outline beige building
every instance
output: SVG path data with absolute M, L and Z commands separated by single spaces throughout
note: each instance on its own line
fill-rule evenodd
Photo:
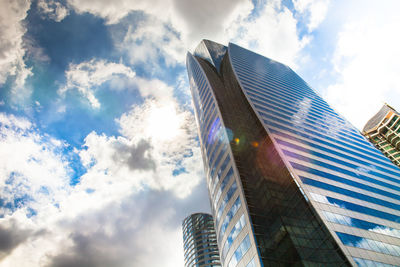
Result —
M 389 158 L 395 164 L 400 167 L 400 114 L 394 109 L 385 103 L 385 105 L 381 108 L 379 112 L 368 121 L 363 130 L 363 135 Z

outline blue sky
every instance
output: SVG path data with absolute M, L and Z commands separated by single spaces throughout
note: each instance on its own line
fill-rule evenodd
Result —
M 307 0 L 257 1 L 233 0 L 207 1 L 159 0 L 146 1 L 48 0 L 0 0 L 0 266 L 183 266 L 181 220 L 192 212 L 209 211 L 209 204 L 184 60 L 187 51 L 192 51 L 203 38 L 226 44 L 232 42 L 289 65 L 337 110 L 359 129 L 385 102 L 400 110 L 400 39 L 397 35 L 400 24 L 397 12 L 400 4 L 396 1 L 352 1 Z

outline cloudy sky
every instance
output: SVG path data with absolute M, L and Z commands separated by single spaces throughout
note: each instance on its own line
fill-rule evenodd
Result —
M 359 129 L 386 102 L 400 110 L 400 30 L 399 1 L 259 0 L 250 1 L 240 0 L 116 0 L 112 1 L 94 0 L 0 0 L 0 266 L 183 266 L 181 220 L 191 213 L 210 210 L 184 62 L 186 51 L 192 51 L 203 37 L 225 44 L 230 41 L 287 64 L 297 72 L 338 111 Z

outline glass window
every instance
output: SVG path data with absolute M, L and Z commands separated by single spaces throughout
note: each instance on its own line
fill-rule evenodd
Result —
M 209 145 L 214 143 L 215 139 L 215 138 L 221 127 L 220 119 L 221 118 L 217 117 L 212 124 L 207 136 L 206 147 L 210 146 Z
M 400 205 L 367 195 L 363 194 L 350 190 L 335 186 L 315 180 L 311 179 L 301 176 L 299 176 L 303 183 L 306 184 L 320 188 L 326 190 L 344 195 L 364 201 L 390 208 L 398 210 L 400 210 Z
M 222 253 L 222 257 L 224 261 L 230 248 L 234 241 L 245 225 L 246 223 L 245 219 L 244 214 L 243 214 L 234 226 L 228 236 L 223 247 Z
M 366 214 L 368 215 L 377 217 L 395 222 L 399 222 L 400 220 L 400 216 L 377 210 L 364 206 L 363 206 L 345 201 L 338 199 L 332 197 L 324 196 L 314 193 L 310 193 L 314 200 L 322 203 L 327 204 L 334 206 L 339 207 Z
M 339 148 L 341 152 L 339 152 L 329 148 L 304 140 L 293 137 L 290 137 L 290 139 L 300 142 L 309 146 L 329 153 L 346 159 L 346 164 L 349 160 L 358 164 L 362 164 L 369 167 L 373 166 L 374 169 L 397 176 L 399 175 L 399 171 L 393 171 L 389 169 L 387 165 L 383 165 L 383 166 L 376 164 L 376 160 L 373 158 L 366 157 L 363 155 L 341 148 Z M 294 148 L 297 150 L 307 152 L 313 155 L 315 155 L 332 161 L 332 157 L 326 155 L 294 144 L 277 138 L 277 142 L 282 145 Z M 365 161 L 359 158 L 355 158 L 354 155 L 356 155 L 364 159 L 369 160 L 372 162 L 375 162 L 375 164 Z M 352 165 L 348 165 L 342 164 L 350 167 L 357 167 L 353 164 L 349 163 Z M 342 152 L 346 152 L 350 154 L 342 153 Z M 287 135 L 284 137 L 288 137 Z
M 217 175 L 214 180 L 211 189 L 211 195 L 214 195 L 214 192 L 222 174 L 226 168 L 229 162 L 230 162 L 230 158 L 229 154 L 228 154 L 221 166 L 218 170 Z
M 395 237 L 400 238 L 400 230 L 386 226 L 358 219 L 343 215 L 330 212 L 326 211 L 322 211 L 326 219 L 331 222 L 349 226 L 358 228 L 381 234 L 383 234 Z
M 300 121 L 301 126 L 307 126 L 313 129 L 318 128 L 319 131 L 327 135 L 334 137 L 338 136 L 338 135 L 355 140 L 360 143 L 365 143 L 365 140 L 357 133 L 351 132 L 346 128 L 340 128 L 335 125 L 333 126 L 326 123 L 325 119 L 321 116 L 317 115 L 311 111 L 307 116 L 298 116 L 298 110 L 294 109 L 288 109 L 287 104 L 283 105 L 277 104 L 276 102 L 272 104 L 270 102 L 267 107 L 262 101 L 260 101 L 258 96 L 254 96 L 256 97 L 251 97 L 251 99 L 260 114 L 264 117 L 269 117 L 271 113 L 280 118 L 284 118 L 287 125 L 298 125 Z M 336 128 L 334 132 L 332 131 L 332 127 Z M 292 105 L 299 105 L 296 103 L 292 103 Z M 268 108 L 268 106 L 274 107 L 272 109 Z M 252 95 L 251 93 L 248 95 Z
M 218 225 L 222 214 L 224 209 L 231 198 L 232 196 L 235 192 L 237 188 L 237 185 L 235 180 L 233 183 L 226 193 L 225 197 L 223 199 L 220 204 L 220 206 L 218 209 L 218 211 L 216 217 L 216 225 Z
M 354 142 L 345 142 L 340 139 L 336 138 L 332 138 L 328 136 L 321 136 L 318 132 L 307 129 L 307 131 L 302 131 L 298 129 L 291 128 L 275 122 L 268 118 L 264 118 L 263 120 L 268 126 L 287 131 L 295 134 L 329 146 L 332 147 L 339 147 L 339 150 L 343 150 L 343 146 L 348 149 L 351 149 L 355 151 L 362 152 L 361 155 L 365 156 L 369 155 L 372 156 L 373 161 L 380 160 L 384 163 L 386 162 L 388 168 L 392 168 L 398 172 L 398 168 L 394 168 L 397 166 L 391 166 L 394 164 L 388 164 L 389 160 L 378 151 L 374 147 L 367 145 L 361 147 L 354 144 Z M 278 131 L 273 129 L 269 129 L 279 135 L 286 135 L 280 131 Z M 278 118 L 274 118 L 274 120 L 279 122 L 281 120 Z M 370 150 L 372 151 L 367 151 L 366 149 Z M 356 152 L 350 152 L 353 153 L 358 153 Z M 342 145 L 338 146 L 336 144 Z
M 241 206 L 241 201 L 239 195 L 230 209 L 227 213 L 222 224 L 221 225 L 219 233 L 218 240 L 221 241 L 224 235 L 229 224 L 233 217 L 234 217 Z M 217 225 L 218 227 L 218 224 Z
M 216 209 L 217 204 L 219 200 L 219 198 L 221 194 L 224 190 L 226 186 L 229 182 L 230 181 L 232 176 L 233 176 L 233 171 L 232 166 L 225 176 L 222 181 L 217 191 L 216 196 L 215 195 L 213 206 L 214 204 L 214 209 Z
M 395 265 L 387 264 L 380 262 L 369 260 L 366 259 L 353 257 L 354 260 L 358 266 L 362 267 L 366 266 L 383 267 L 395 267 Z
M 246 266 L 247 267 L 256 267 L 255 260 L 254 256 Z
M 394 256 L 400 256 L 400 246 L 389 244 L 382 242 L 366 238 L 348 234 L 339 232 L 335 232 L 344 245 L 349 246 L 361 248 L 374 251 L 377 252 Z
M 238 248 L 237 248 L 229 262 L 228 267 L 232 267 L 236 266 L 250 247 L 250 242 L 249 237 L 247 234 L 246 236 L 240 244 Z
M 359 172 L 354 171 L 342 168 L 317 160 L 308 158 L 293 152 L 288 151 L 283 149 L 284 154 L 293 158 L 300 159 L 304 161 L 308 162 L 314 165 L 322 167 L 353 177 L 373 183 L 399 191 L 400 191 L 400 187 L 392 184 L 383 182 L 378 180 L 364 175 Z M 329 179 L 356 186 L 362 185 L 363 189 L 368 190 L 373 190 L 378 193 L 389 196 L 396 199 L 400 199 L 400 196 L 389 192 L 358 183 L 326 172 L 307 167 L 297 163 L 291 162 L 292 167 L 307 172 L 320 176 L 325 177 L 325 175 Z M 400 181 L 394 178 L 382 175 L 378 175 L 385 179 L 395 183 L 400 184 Z M 369 170 L 369 173 L 375 175 L 375 172 Z M 358 167 L 354 167 L 354 170 L 358 170 Z
M 213 166 L 211 170 L 211 178 L 213 178 L 215 174 L 215 170 L 216 171 L 218 166 L 220 162 L 222 157 L 225 155 L 227 147 L 227 143 L 224 143 L 215 161 L 212 165 Z

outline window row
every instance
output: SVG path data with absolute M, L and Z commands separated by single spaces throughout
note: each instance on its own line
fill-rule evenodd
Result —
M 360 144 L 351 139 L 347 138 L 340 138 L 334 137 L 327 135 L 321 135 L 320 131 L 316 130 L 314 126 L 306 127 L 303 125 L 299 126 L 293 125 L 293 123 L 284 119 L 282 116 L 273 115 L 273 114 L 266 115 L 262 116 L 264 123 L 269 127 L 273 126 L 279 129 L 294 133 L 300 136 L 307 136 L 307 138 L 313 140 L 313 141 L 320 140 L 325 144 L 330 143 L 339 144 L 345 147 L 350 148 L 362 154 L 369 155 L 373 158 L 382 159 L 381 162 L 389 165 L 387 159 L 382 154 L 369 144 L 367 143 Z M 391 164 L 388 167 L 398 172 Z
M 400 187 L 380 180 L 371 178 L 365 175 L 360 174 L 360 172 L 352 171 L 319 161 L 298 155 L 297 153 L 290 152 L 286 150 L 283 150 L 284 154 L 294 159 L 300 160 L 319 167 L 322 167 L 331 171 L 345 175 L 356 179 L 347 179 L 343 177 L 314 168 L 302 165 L 293 161 L 289 159 L 291 166 L 295 169 L 315 175 L 322 177 L 326 179 L 331 180 L 359 188 L 395 199 L 400 200 L 400 195 L 364 184 L 365 183 L 356 182 L 357 180 L 361 180 L 387 188 L 396 191 L 400 191 Z
M 232 219 L 234 217 L 241 206 L 241 201 L 239 195 L 237 198 L 230 209 L 225 216 L 225 217 L 221 225 L 220 229 L 218 233 L 218 242 L 221 242 L 228 226 Z M 218 223 L 217 226 L 218 228 Z
M 222 251 L 222 258 L 224 261 L 229 250 L 236 238 L 242 230 L 243 228 L 246 224 L 245 216 L 243 213 L 242 215 L 235 225 L 234 225 L 225 242 Z
M 221 216 L 227 204 L 236 191 L 237 187 L 236 181 L 234 181 L 231 186 L 226 193 L 225 197 L 222 200 L 218 209 L 218 211 L 216 214 L 216 225 L 219 225 L 219 222 L 221 218 Z
M 357 212 L 387 220 L 395 222 L 399 222 L 400 220 L 400 216 L 393 214 L 374 209 L 364 206 L 342 200 L 335 198 L 314 193 L 310 192 L 312 193 L 310 193 L 313 199 L 314 200 L 321 203 L 330 205 L 346 209 Z
M 314 128 L 318 128 L 319 132 L 331 136 L 335 138 L 341 137 L 364 146 L 369 144 L 359 133 L 357 134 L 353 133 L 348 130 L 349 128 L 337 125 L 336 121 L 328 120 L 325 116 L 325 114 L 316 116 L 312 112 L 304 113 L 299 113 L 297 107 L 289 108 L 287 103 L 270 103 L 271 99 L 268 100 L 268 103 L 262 102 L 262 98 L 256 96 L 250 98 L 259 113 L 264 116 L 269 117 L 269 114 L 275 115 L 275 116 L 286 120 L 289 125 L 296 126 L 309 127 Z
M 370 222 L 339 214 L 334 213 L 326 211 L 323 211 L 324 217 L 330 222 L 344 225 L 357 228 L 380 234 L 382 234 L 398 238 L 400 238 L 400 230 L 398 229 L 393 228 Z
M 354 260 L 358 266 L 363 267 L 367 266 L 370 267 L 396 267 L 395 265 L 387 264 L 380 262 L 369 260 L 366 259 L 353 257 Z
M 339 232 L 335 232 L 344 245 L 349 246 L 360 248 L 377 252 L 394 256 L 399 257 L 400 257 L 400 246 L 385 243 L 367 238 L 357 236 Z
M 249 249 L 251 245 L 250 240 L 248 235 L 246 235 L 246 236 L 242 241 L 238 247 L 233 254 L 229 262 L 228 267 L 233 267 L 237 266 L 237 265 L 245 254 Z
M 323 147 L 328 147 L 326 151 L 330 153 L 336 153 L 333 151 L 340 151 L 347 154 L 356 156 L 375 163 L 375 167 L 378 164 L 385 167 L 387 173 L 394 174 L 392 175 L 396 177 L 400 175 L 398 168 L 391 163 L 387 158 L 382 155 L 376 157 L 373 155 L 368 155 L 368 152 L 362 151 L 358 148 L 351 145 L 352 144 L 345 143 L 339 140 L 332 140 L 326 141 L 326 138 L 320 135 L 311 135 L 307 132 L 298 131 L 298 129 L 290 128 L 275 123 L 267 120 L 267 124 L 271 127 L 269 127 L 270 132 L 277 136 L 289 139 L 303 143 L 314 147 L 320 149 Z M 357 161 L 363 162 L 362 160 L 360 161 L 357 157 Z
M 342 149 L 341 151 L 337 151 L 318 144 L 294 137 L 286 135 L 284 136 L 290 138 L 288 139 L 298 142 L 303 146 L 297 145 L 291 142 L 285 141 L 279 138 L 274 139 L 281 145 L 289 147 L 318 156 L 323 156 L 327 159 L 330 159 L 336 156 L 345 159 L 346 164 L 354 164 L 350 166 L 353 168 L 356 165 L 365 165 L 371 169 L 371 166 L 375 166 L 373 168 L 378 171 L 386 174 L 390 174 L 396 177 L 398 177 L 400 173 L 395 172 L 388 168 L 387 169 L 387 165 L 378 165 L 374 159 L 374 158 L 367 157 L 361 154 L 352 153 L 352 152 L 346 149 Z M 309 148 L 305 148 L 304 145 L 323 151 L 323 153 L 312 150 Z M 326 152 L 332 155 L 332 156 L 326 154 Z M 353 157 L 357 155 L 359 157 Z M 369 160 L 369 162 L 364 160 Z
M 354 191 L 343 188 L 308 178 L 300 176 L 300 178 L 304 184 L 310 185 L 316 187 L 329 191 L 343 195 L 353 198 L 368 202 L 385 207 L 392 209 L 394 209 L 400 211 L 400 205 L 384 200 Z

